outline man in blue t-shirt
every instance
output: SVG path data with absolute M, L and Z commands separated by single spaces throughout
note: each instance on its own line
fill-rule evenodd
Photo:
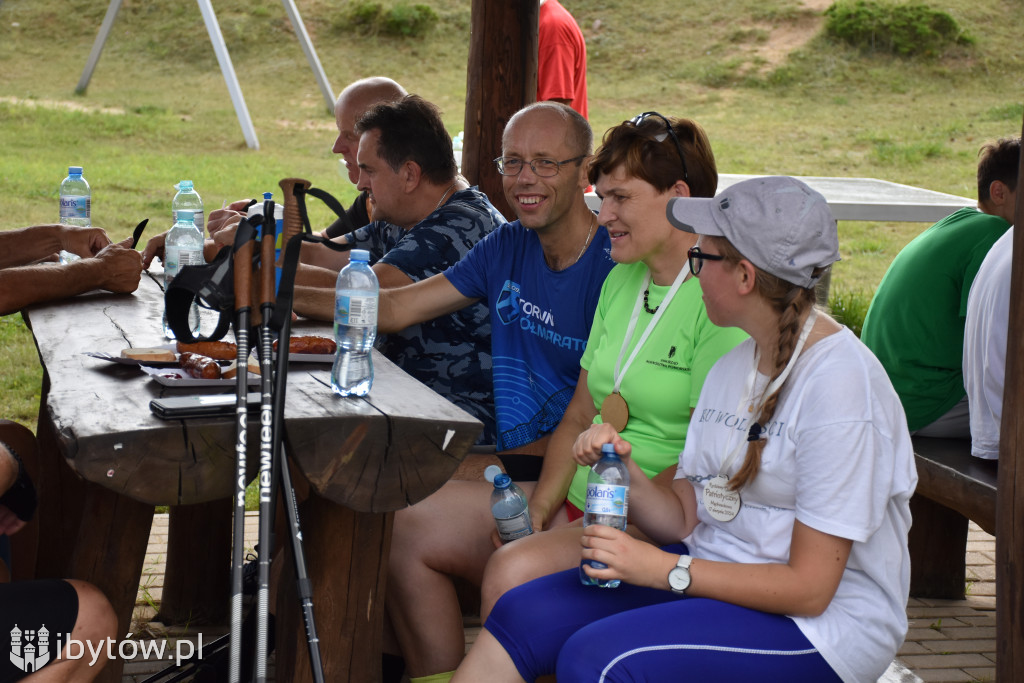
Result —
M 478 242 L 505 221 L 486 196 L 458 175 L 450 140 L 436 107 L 413 94 L 393 102 L 374 105 L 357 121 L 359 189 L 368 192 L 374 203 L 374 222 L 337 239 L 369 251 L 382 291 L 426 280 L 456 263 Z M 490 324 L 486 305 L 475 304 L 432 319 L 425 319 L 384 336 L 377 345 L 380 351 L 402 369 L 481 421 L 485 425 L 478 443 L 494 444 L 496 439 L 491 375 Z M 333 321 L 335 270 L 303 266 L 297 276 L 294 308 L 299 314 Z
M 609 236 L 586 205 L 583 192 L 588 185 L 585 160 L 592 150 L 592 133 L 585 119 L 566 105 L 541 101 L 516 113 L 505 128 L 498 165 L 506 198 L 519 219 L 496 229 L 445 272 L 407 287 L 381 292 L 379 329 L 390 332 L 480 302 L 487 303 L 491 318 L 491 343 L 499 457 L 513 480 L 536 480 L 550 436 L 558 425 L 578 384 L 582 356 L 604 279 L 612 267 Z M 486 559 L 495 548 L 485 534 L 494 529 L 485 497 L 477 499 L 479 481 L 451 481 L 430 497 L 395 514 L 387 597 L 390 620 L 412 678 L 450 669 L 453 656 L 461 658 L 462 624 L 451 576 L 461 576 L 478 586 Z M 469 478 L 468 468 L 462 467 L 457 477 Z M 473 487 L 473 494 L 463 496 L 464 484 Z
M 517 114 L 509 123 L 502 140 L 506 155 L 498 160 L 507 198 L 519 220 L 498 227 L 445 272 L 408 287 L 381 293 L 378 330 L 392 332 L 478 302 L 486 303 L 491 315 L 491 346 L 497 426 L 497 450 L 542 455 L 546 438 L 557 425 L 576 387 L 583 352 L 604 277 L 614 264 L 609 257 L 609 237 L 584 202 L 583 190 L 587 185 L 584 160 L 590 150 L 592 135 L 585 120 L 566 106 L 553 103 L 540 103 Z M 508 156 L 512 143 L 525 151 Z M 586 130 L 585 138 L 576 131 Z

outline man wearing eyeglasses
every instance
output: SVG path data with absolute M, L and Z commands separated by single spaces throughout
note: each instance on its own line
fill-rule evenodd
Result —
M 496 450 L 542 456 L 546 438 L 558 423 L 573 392 L 601 284 L 613 264 L 608 254 L 609 238 L 585 203 L 583 190 L 587 185 L 585 160 L 592 148 L 592 131 L 584 118 L 566 105 L 541 101 L 522 110 L 511 118 L 503 136 L 503 155 L 495 160 L 508 202 L 519 219 L 498 228 L 470 249 L 461 261 L 441 273 L 406 286 L 381 291 L 377 331 L 387 335 L 481 302 L 490 310 L 496 420 L 498 424 Z M 333 291 L 296 287 L 295 310 L 301 315 L 330 319 L 333 314 Z
M 381 292 L 378 326 L 385 333 L 479 302 L 486 303 L 492 321 L 491 345 L 498 440 L 496 448 L 506 471 L 517 481 L 537 480 L 547 439 L 559 423 L 576 388 L 580 365 L 603 281 L 612 267 L 609 236 L 585 203 L 583 191 L 588 184 L 585 162 L 593 145 L 591 128 L 582 116 L 564 104 L 540 101 L 516 113 L 506 126 L 502 140 L 502 154 L 495 162 L 503 178 L 504 193 L 518 220 L 499 227 L 473 247 L 463 259 L 443 273 L 406 287 Z M 477 519 L 453 518 L 445 497 L 459 495 L 459 485 L 477 483 L 452 481 L 440 492 L 396 514 L 388 586 L 388 612 L 412 679 L 452 667 L 445 644 L 462 642 L 460 615 L 451 616 L 453 588 L 451 575 L 466 575 L 462 562 L 482 569 L 493 545 L 468 549 L 463 524 L 479 524 Z M 421 523 L 429 524 L 426 536 Z

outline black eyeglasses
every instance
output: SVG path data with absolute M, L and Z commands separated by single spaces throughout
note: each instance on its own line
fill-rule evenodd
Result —
M 701 271 L 704 260 L 717 261 L 725 260 L 725 256 L 705 253 L 698 246 L 694 246 L 689 249 L 687 253 L 691 273 L 696 276 Z
M 642 113 L 633 118 L 630 122 L 635 126 L 639 126 L 646 118 L 655 117 L 661 120 L 664 124 L 666 128 L 666 133 L 655 135 L 655 139 L 659 142 L 664 141 L 666 134 L 671 138 L 676 148 L 682 163 L 683 175 L 683 180 L 688 183 L 688 173 L 685 156 L 680 142 L 667 118 L 657 112 L 650 111 Z
M 540 158 L 529 161 L 513 157 L 499 157 L 493 160 L 499 173 L 504 176 L 516 176 L 520 174 L 525 164 L 529 165 L 535 175 L 542 177 L 552 177 L 557 175 L 561 166 L 584 159 L 587 155 L 581 155 L 573 158 L 561 161 L 544 158 Z

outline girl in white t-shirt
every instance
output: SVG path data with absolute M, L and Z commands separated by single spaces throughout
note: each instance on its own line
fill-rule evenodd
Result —
M 905 637 L 909 573 L 909 503 L 917 478 L 904 413 L 883 368 L 854 335 L 814 307 L 814 286 L 827 267 L 839 258 L 836 224 L 823 197 L 795 178 L 763 177 L 736 184 L 712 199 L 684 198 L 670 200 L 669 217 L 675 227 L 702 236 L 690 253 L 691 268 L 699 278 L 709 318 L 719 326 L 738 326 L 752 337 L 719 360 L 705 381 L 671 490 L 648 481 L 629 458 L 631 446 L 607 425 L 595 425 L 577 439 L 574 456 L 582 465 L 597 462 L 602 444 L 612 442 L 631 470 L 630 519 L 661 548 L 600 524 L 585 529 L 581 557 L 607 564 L 607 569 L 585 569 L 592 578 L 623 580 L 620 588 L 603 590 L 581 585 L 576 569 L 544 577 L 504 594 L 453 681 L 518 681 L 556 672 L 558 682 L 611 680 L 822 681 L 874 681 L 884 672 Z

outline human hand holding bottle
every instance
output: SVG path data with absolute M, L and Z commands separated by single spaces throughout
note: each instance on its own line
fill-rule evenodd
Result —
M 622 438 L 616 430 L 608 424 L 601 423 L 591 425 L 577 437 L 573 447 L 573 457 L 578 464 L 585 466 L 592 466 L 602 457 L 602 446 L 607 443 L 612 443 L 617 454 L 625 461 L 631 453 L 631 444 Z

